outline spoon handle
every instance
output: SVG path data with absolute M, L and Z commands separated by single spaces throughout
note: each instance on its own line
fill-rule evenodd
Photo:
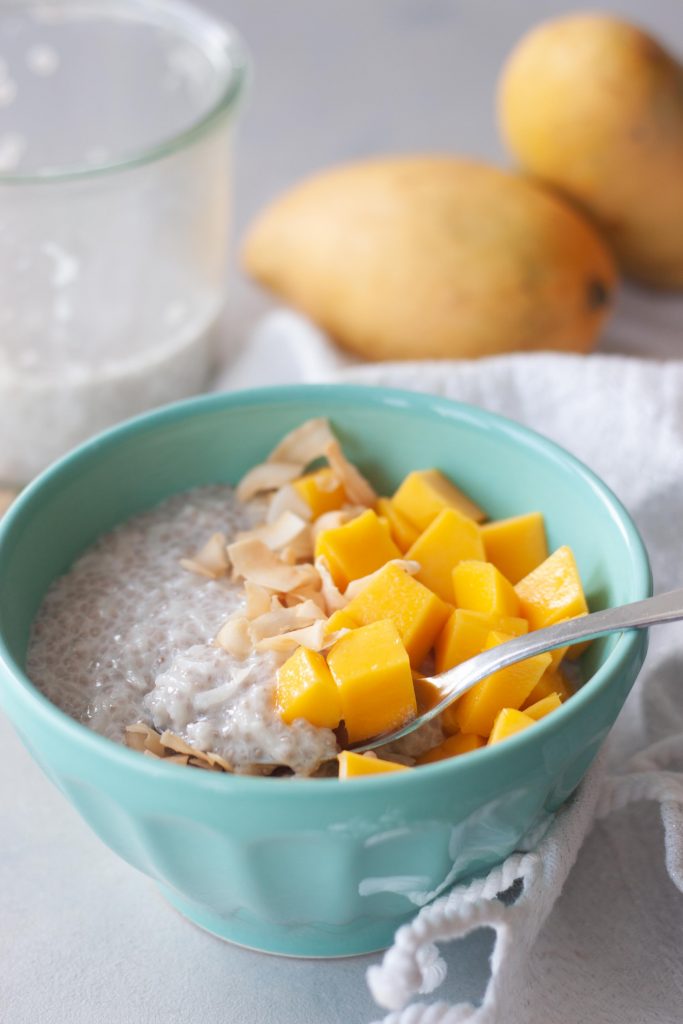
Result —
M 384 735 L 353 745 L 351 749 L 361 752 L 400 738 L 438 715 L 456 699 L 484 678 L 515 663 L 553 649 L 592 639 L 606 634 L 683 620 L 683 588 L 633 603 L 593 613 L 517 637 L 486 651 L 439 675 L 425 678 L 443 695 L 438 702 L 401 728 Z

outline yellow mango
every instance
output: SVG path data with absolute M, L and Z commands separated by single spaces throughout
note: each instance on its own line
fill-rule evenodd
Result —
M 482 561 L 463 561 L 453 569 L 452 584 L 456 607 L 463 608 L 501 617 L 519 617 L 522 613 L 519 599 L 512 585 L 493 564 Z
M 443 473 L 436 469 L 427 469 L 412 472 L 405 478 L 394 495 L 392 501 L 394 507 L 416 526 L 419 532 L 423 532 L 444 509 L 452 508 L 469 518 L 479 522 L 486 518 L 485 513 L 450 481 Z
M 384 760 L 377 757 L 361 755 L 351 751 L 343 751 L 337 755 L 339 766 L 339 779 L 343 780 L 348 778 L 410 770 L 407 766 Z
M 380 568 L 388 561 L 401 558 L 402 554 L 391 538 L 388 527 L 381 522 L 373 510 L 368 509 L 359 516 L 342 526 L 322 531 L 317 538 L 315 546 L 315 557 L 324 556 L 337 588 L 344 590 L 350 581 L 370 574 Z
M 323 656 L 304 647 L 299 647 L 278 670 L 276 679 L 275 700 L 276 707 L 283 721 L 289 724 L 302 717 L 315 726 L 333 729 L 337 727 L 341 719 L 341 701 L 338 689 Z
M 532 704 L 527 706 L 523 709 L 525 714 L 537 721 L 549 714 L 561 706 L 562 702 L 558 694 L 554 692 Z
M 562 672 L 557 670 L 553 671 L 550 665 L 528 696 L 525 702 L 522 706 L 523 710 L 532 705 L 547 697 L 553 693 L 557 693 L 561 701 L 564 702 L 572 696 L 573 691 Z
M 491 745 L 502 741 L 534 724 L 536 721 L 525 713 L 513 708 L 505 707 L 498 714 L 488 739 L 488 744 Z
M 473 733 L 485 737 L 489 735 L 497 715 L 504 708 L 520 709 L 550 663 L 550 655 L 544 653 L 507 667 L 489 676 L 475 685 L 447 709 L 452 721 L 456 722 L 462 733 Z M 511 638 L 507 635 L 493 630 L 489 635 L 484 649 L 489 649 Z
M 327 512 L 341 509 L 347 500 L 344 488 L 332 470 L 328 466 L 306 475 L 294 481 L 292 485 L 297 492 L 310 508 L 314 519 Z
M 329 651 L 327 662 L 340 693 L 342 716 L 350 742 L 356 742 L 401 726 L 416 714 L 417 707 L 409 658 L 396 627 L 390 620 L 381 620 L 353 630 L 338 640 Z
M 391 534 L 394 541 L 402 552 L 406 552 L 419 536 L 419 530 L 407 519 L 405 515 L 396 508 L 392 500 L 387 497 L 380 497 L 376 504 L 376 510 L 379 517 L 384 517 L 388 521 Z
M 459 733 L 449 737 L 417 758 L 415 763 L 422 765 L 457 756 L 471 751 L 484 745 L 484 740 L 479 736 L 472 734 L 465 734 Z
M 502 130 L 516 161 L 527 173 L 550 184 L 590 214 L 629 275 L 656 287 L 683 288 L 683 95 L 683 68 L 677 54 L 666 49 L 664 43 L 679 43 L 673 20 L 670 39 L 659 41 L 638 25 L 605 12 L 569 12 L 535 26 L 519 43 L 508 60 L 501 80 L 499 109 Z M 648 18 L 646 5 L 639 5 L 633 11 Z M 680 4 L 671 8 L 680 19 Z
M 484 547 L 486 560 L 494 564 L 511 583 L 515 584 L 535 568 L 548 557 L 548 553 L 543 516 L 538 511 L 484 524 L 481 529 L 481 535 Z
M 326 624 L 325 629 L 325 633 L 332 633 L 342 629 L 356 629 L 360 624 L 356 619 L 349 615 L 345 607 L 336 611 L 330 616 Z
M 468 559 L 484 559 L 484 550 L 478 525 L 472 520 L 453 508 L 448 508 L 440 512 L 409 549 L 405 557 L 419 562 L 421 567 L 416 578 L 446 601 L 453 601 L 452 575 L 453 569 L 462 561 Z
M 588 609 L 576 563 L 571 549 L 567 546 L 561 546 L 539 566 L 517 583 L 515 590 L 520 602 L 521 612 L 528 620 L 531 630 L 539 629 L 556 623 L 563 619 L 570 619 L 587 613 Z
M 243 256 L 248 272 L 287 303 L 306 313 L 344 347 L 368 359 L 473 358 L 522 349 L 591 350 L 610 307 L 615 277 L 612 257 L 591 222 L 557 194 L 526 177 L 476 161 L 443 155 L 431 156 L 410 155 L 360 161 L 327 170 L 289 190 L 258 218 L 247 235 Z
M 437 673 L 443 672 L 474 656 L 482 651 L 491 630 L 497 630 L 512 636 L 522 635 L 528 631 L 528 623 L 524 618 L 499 617 L 464 609 L 456 609 L 450 616 L 437 639 L 435 649 L 435 669 Z
M 430 590 L 396 565 L 386 565 L 350 602 L 343 611 L 345 615 L 364 625 L 383 619 L 392 621 L 396 627 L 413 666 L 417 668 L 421 665 L 452 610 L 451 606 L 442 601 Z

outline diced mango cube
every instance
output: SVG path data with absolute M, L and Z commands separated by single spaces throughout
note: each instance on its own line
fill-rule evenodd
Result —
M 539 565 L 548 557 L 548 553 L 543 516 L 538 511 L 488 523 L 482 526 L 482 538 L 486 554 L 486 560 L 493 563 L 511 583 L 515 584 Z
M 485 513 L 436 468 L 412 472 L 406 477 L 394 495 L 392 500 L 395 507 L 422 533 L 440 513 L 446 508 L 454 508 L 464 515 L 476 521 L 481 521 L 486 518 Z
M 463 561 L 453 569 L 452 584 L 456 607 L 463 608 L 501 617 L 521 617 L 520 601 L 512 585 L 493 564 L 483 561 Z
M 386 565 L 350 602 L 344 610 L 344 614 L 364 625 L 383 619 L 392 621 L 396 627 L 413 666 L 420 667 L 453 608 L 397 565 Z
M 474 656 L 482 651 L 491 630 L 497 630 L 512 636 L 522 635 L 528 631 L 528 622 L 522 618 L 492 616 L 482 612 L 477 612 L 465 609 L 456 609 L 450 616 L 437 639 L 435 649 L 435 669 L 437 673 L 443 672 Z
M 396 627 L 391 620 L 382 620 L 351 631 L 336 642 L 328 653 L 327 662 L 340 694 L 342 715 L 350 742 L 356 742 L 399 727 L 416 715 L 417 707 L 409 658 Z
M 484 745 L 484 739 L 477 735 L 459 733 L 449 737 L 417 758 L 415 763 L 422 765 L 457 756 L 471 751 Z
M 344 590 L 350 581 L 368 575 L 381 567 L 388 561 L 401 558 L 402 554 L 391 538 L 388 527 L 381 522 L 373 510 L 368 509 L 356 518 L 341 526 L 322 531 L 318 536 L 315 547 L 315 557 L 324 556 L 337 588 Z
M 356 629 L 361 623 L 347 613 L 347 609 L 343 608 L 336 611 L 330 616 L 326 624 L 325 629 L 325 633 L 332 633 L 342 629 Z
M 484 559 L 484 550 L 480 535 L 480 529 L 474 521 L 455 509 L 447 508 L 440 512 L 409 549 L 405 557 L 419 562 L 421 567 L 416 578 L 446 601 L 452 601 L 453 594 L 452 581 L 452 570 L 464 560 Z
M 475 685 L 447 709 L 449 720 L 457 724 L 461 732 L 487 737 L 500 710 L 504 708 L 520 709 L 551 662 L 549 654 L 543 653 L 495 672 Z M 484 650 L 489 649 L 511 638 L 502 632 L 492 631 L 487 639 Z
M 419 531 L 395 506 L 392 500 L 386 497 L 380 497 L 376 504 L 377 515 L 387 519 L 392 537 L 394 541 L 402 552 L 406 552 L 419 536 Z
M 513 708 L 505 707 L 498 714 L 488 739 L 488 744 L 491 745 L 502 741 L 534 724 L 535 720 L 523 712 Z
M 339 766 L 339 779 L 348 779 L 348 778 L 410 770 L 407 766 L 384 760 L 374 756 L 361 755 L 351 751 L 343 751 L 337 755 Z
M 327 466 L 314 472 L 301 477 L 293 482 L 293 487 L 310 508 L 314 519 L 327 512 L 341 509 L 347 500 L 344 488 L 332 470 Z
M 534 570 L 517 583 L 515 589 L 520 601 L 522 613 L 528 620 L 532 631 L 556 623 L 562 619 L 572 618 L 586 613 L 588 609 L 576 563 L 571 550 L 567 545 L 559 548 Z
M 323 656 L 316 652 L 300 646 L 278 670 L 276 679 L 275 702 L 281 717 L 288 724 L 299 718 L 305 719 L 315 726 L 333 729 L 338 726 L 342 716 L 341 700 L 338 689 Z
M 521 709 L 526 710 L 526 706 L 536 703 L 553 693 L 557 693 L 562 703 L 572 695 L 573 691 L 561 671 L 553 671 L 549 666 L 529 695 Z
M 549 714 L 561 706 L 562 702 L 558 694 L 555 691 L 546 697 L 523 709 L 525 714 L 537 721 Z

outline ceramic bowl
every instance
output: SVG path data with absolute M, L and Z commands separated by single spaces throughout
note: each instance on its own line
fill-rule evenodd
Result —
M 200 772 L 150 759 L 95 734 L 60 711 L 32 686 L 23 670 L 31 621 L 49 584 L 101 533 L 176 492 L 209 483 L 236 481 L 292 427 L 312 416 L 328 415 L 348 454 L 385 494 L 392 490 L 408 470 L 438 465 L 495 518 L 539 508 L 545 514 L 551 548 L 567 542 L 574 549 L 592 610 L 644 598 L 652 591 L 646 550 L 628 514 L 604 484 L 565 451 L 520 426 L 479 409 L 431 397 L 381 389 L 338 386 L 302 386 L 205 397 L 157 411 L 105 433 L 56 463 L 23 493 L 0 526 L 0 700 L 24 742 L 40 765 L 105 843 L 156 882 L 169 901 L 195 923 L 223 938 L 268 952 L 309 956 L 357 954 L 387 946 L 399 925 L 458 880 L 486 871 L 542 826 L 574 791 L 618 714 L 643 662 L 647 640 L 641 631 L 596 641 L 582 659 L 586 683 L 565 705 L 530 729 L 499 745 L 405 773 L 348 781 L 242 777 Z

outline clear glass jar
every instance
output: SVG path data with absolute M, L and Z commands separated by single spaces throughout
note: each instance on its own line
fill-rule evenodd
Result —
M 65 450 L 106 426 L 146 409 L 196 392 L 204 387 L 213 364 L 215 324 L 224 304 L 231 188 L 231 131 L 246 72 L 245 50 L 233 30 L 180 0 L 52 0 L 48 3 L 4 0 L 0 9 L 0 484 L 24 483 Z

